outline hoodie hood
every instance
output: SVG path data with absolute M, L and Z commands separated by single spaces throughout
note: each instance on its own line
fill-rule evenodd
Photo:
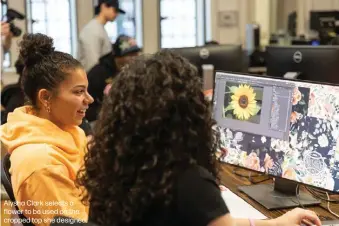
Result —
M 10 155 L 11 166 L 9 170 L 14 195 L 16 200 L 21 203 L 28 203 L 28 201 L 44 203 L 39 205 L 31 206 L 24 205 L 19 207 L 24 211 L 27 209 L 41 209 L 43 213 L 31 212 L 26 216 L 32 219 L 43 219 L 42 224 L 35 224 L 40 226 L 47 225 L 45 219 L 51 220 L 56 215 L 56 211 L 64 210 L 66 211 L 63 215 L 87 221 L 88 213 L 88 208 L 82 204 L 80 200 L 82 189 L 76 187 L 75 180 L 80 168 L 83 164 L 83 159 L 86 149 L 86 137 L 83 131 L 77 126 L 72 126 L 66 129 L 61 129 L 50 121 L 36 116 L 33 113 L 32 107 L 26 106 L 16 109 L 8 115 L 7 123 L 0 127 L 0 139 Z M 71 207 L 55 205 L 49 205 L 43 204 L 48 202 L 58 203 L 66 201 L 69 203 L 73 203 Z
M 26 106 L 15 109 L 13 113 L 8 114 L 8 122 L 0 127 L 0 139 L 10 155 L 18 147 L 29 144 L 47 144 L 56 147 L 56 149 L 61 151 L 63 155 L 67 155 L 68 160 L 72 155 L 76 156 L 86 145 L 86 138 L 84 133 L 78 126 L 71 126 L 64 130 L 61 129 L 50 121 L 46 119 L 39 118 L 33 114 L 32 107 Z

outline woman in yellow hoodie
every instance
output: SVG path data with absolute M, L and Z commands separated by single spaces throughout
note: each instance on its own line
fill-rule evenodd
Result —
M 25 67 L 22 82 L 22 86 L 25 96 L 30 104 L 17 109 L 8 115 L 8 121 L 0 128 L 0 139 L 10 156 L 11 166 L 10 171 L 13 190 L 19 208 L 31 223 L 38 225 L 49 225 L 54 215 L 62 215 L 86 221 L 88 217 L 88 207 L 81 202 L 81 189 L 75 185 L 76 174 L 83 163 L 83 159 L 86 149 L 86 137 L 84 133 L 79 127 L 84 117 L 89 104 L 93 102 L 93 98 L 87 92 L 88 83 L 86 74 L 80 63 L 70 55 L 54 50 L 52 38 L 41 34 L 27 34 L 21 43 L 20 56 L 24 59 Z

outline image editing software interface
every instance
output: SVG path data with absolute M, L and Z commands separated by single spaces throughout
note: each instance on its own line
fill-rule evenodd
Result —
M 215 130 L 219 137 L 217 155 L 221 161 L 271 175 L 277 178 L 283 178 L 300 183 L 339 193 L 339 86 L 311 83 L 302 81 L 290 80 L 217 72 L 215 76 L 215 86 L 213 104 L 213 116 L 217 123 Z M 272 202 L 265 207 L 273 209 L 280 205 L 273 205 Z M 308 204 L 318 204 L 315 202 L 305 203 Z M 293 205 L 298 206 L 298 202 Z

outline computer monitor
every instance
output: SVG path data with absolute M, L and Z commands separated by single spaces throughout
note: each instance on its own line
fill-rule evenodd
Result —
M 196 66 L 202 75 L 202 65 L 213 65 L 215 70 L 219 70 L 235 72 L 242 72 L 243 68 L 243 54 L 242 49 L 240 45 L 210 45 L 206 46 L 192 47 L 181 48 L 177 48 L 171 49 L 175 52 L 188 59 L 192 64 Z
M 297 79 L 339 84 L 339 46 L 268 46 L 266 50 L 267 76 L 284 77 L 285 73 L 292 72 L 298 75 Z
M 311 11 L 310 14 L 310 29 L 313 30 L 320 32 L 322 30 L 326 30 L 330 32 L 338 32 L 338 29 L 339 27 L 336 26 L 336 21 L 338 21 L 339 19 L 339 11 Z
M 311 41 L 310 40 L 302 39 L 292 39 L 291 41 L 291 45 L 311 45 Z
M 298 34 L 296 33 L 297 23 L 297 15 L 296 11 L 292 11 L 294 12 L 289 13 L 288 18 L 288 23 L 287 21 L 288 27 L 288 32 L 290 36 L 294 37 Z
M 220 160 L 229 164 L 268 174 L 276 178 L 274 184 L 262 184 L 239 187 L 245 193 L 268 209 L 275 209 L 320 204 L 319 200 L 315 199 L 307 193 L 298 191 L 298 187 L 302 184 L 337 193 L 339 192 L 339 86 L 317 83 L 237 74 L 222 72 L 217 72 L 215 76 L 215 86 L 213 102 L 213 117 L 217 123 L 215 128 L 218 145 L 217 155 Z
M 330 44 L 330 41 L 337 35 L 335 34 L 339 34 L 339 26 L 337 25 L 337 21 L 339 21 L 339 11 L 311 11 L 310 14 L 310 29 L 318 32 L 319 37 L 320 41 L 321 44 L 326 45 Z

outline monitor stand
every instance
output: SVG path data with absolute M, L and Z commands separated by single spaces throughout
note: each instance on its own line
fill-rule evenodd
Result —
M 299 72 L 289 72 L 285 73 L 283 77 L 286 79 L 298 79 L 301 75 L 301 73 Z
M 276 178 L 274 184 L 275 185 L 269 184 L 262 184 L 246 186 L 239 186 L 238 189 L 243 192 L 251 198 L 256 201 L 267 209 L 269 210 L 290 208 L 304 206 L 319 205 L 320 201 L 314 198 L 309 194 L 305 192 L 301 191 L 297 188 L 297 183 L 292 181 L 280 178 Z M 298 198 L 296 195 L 296 191 L 299 195 L 299 203 Z

